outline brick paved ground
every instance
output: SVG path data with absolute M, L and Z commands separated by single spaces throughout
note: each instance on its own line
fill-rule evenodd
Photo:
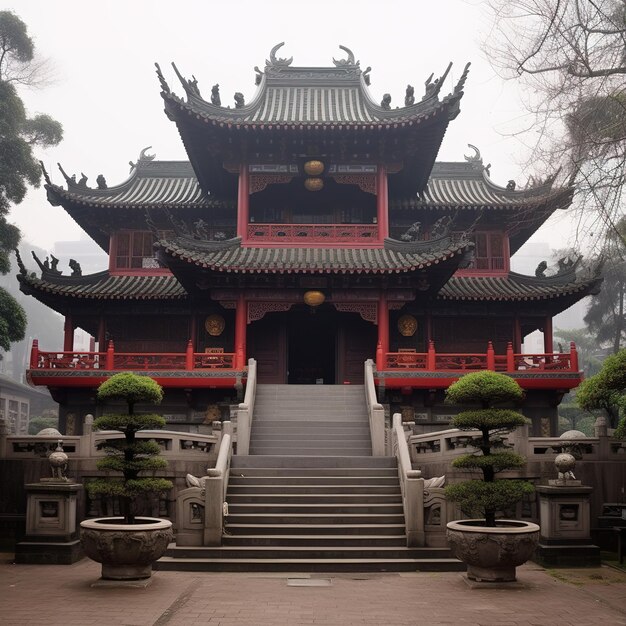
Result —
M 492 626 L 562 626 L 598 624 L 603 626 L 626 625 L 626 575 L 611 569 L 545 571 L 531 563 L 517 570 L 519 583 L 510 588 L 470 588 L 458 573 L 371 574 L 309 575 L 318 586 L 290 586 L 287 579 L 308 578 L 297 574 L 240 574 L 156 572 L 151 585 L 144 589 L 90 587 L 99 577 L 99 565 L 87 560 L 68 566 L 13 565 L 5 559 L 0 565 L 0 623 L 6 626 L 86 626 L 92 624 L 107 626 L 173 626 L 218 625 L 227 626 L 367 625 L 386 626 L 450 624 Z M 329 579 L 330 585 L 320 586 L 320 579 Z

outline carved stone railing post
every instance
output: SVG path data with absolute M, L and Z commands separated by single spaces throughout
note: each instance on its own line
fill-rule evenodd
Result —
M 407 547 L 425 546 L 424 514 L 424 481 L 421 477 L 421 471 L 412 469 L 411 461 L 400 414 L 396 413 L 393 417 L 392 435 L 398 463 L 398 472 L 402 494 L 407 542 Z
M 371 359 L 365 361 L 365 388 L 366 402 L 368 413 L 372 450 L 372 456 L 385 456 L 385 423 L 384 408 L 377 400 L 374 382 L 374 365 Z
M 256 392 L 256 363 L 255 359 L 249 359 L 248 364 L 248 375 L 243 403 L 239 404 L 237 412 L 237 455 L 245 455 L 249 454 L 250 434 L 252 423 Z
M 221 545 L 223 529 L 224 509 L 225 496 L 228 484 L 228 480 L 232 450 L 231 441 L 231 422 L 223 422 L 224 430 L 215 467 L 207 469 L 207 476 L 204 481 L 205 493 L 203 546 L 216 546 Z

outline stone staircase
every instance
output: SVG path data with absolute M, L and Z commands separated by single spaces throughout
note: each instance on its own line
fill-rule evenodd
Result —
M 258 385 L 249 456 L 233 455 L 227 495 L 229 510 L 222 547 L 172 547 L 156 565 L 157 569 L 197 571 L 287 571 L 303 572 L 380 571 L 461 571 L 465 566 L 452 557 L 447 548 L 407 548 L 401 495 L 395 457 L 372 457 L 363 386 L 296 386 Z

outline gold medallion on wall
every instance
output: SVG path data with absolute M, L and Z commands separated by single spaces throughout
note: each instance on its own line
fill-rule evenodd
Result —
M 208 334 L 212 336 L 220 336 L 223 332 L 225 328 L 225 320 L 221 315 L 217 314 L 212 314 L 205 319 L 204 327 Z
M 410 337 L 414 335 L 417 330 L 418 324 L 416 318 L 411 315 L 404 315 L 399 318 L 397 325 L 398 330 L 402 336 L 406 337 Z

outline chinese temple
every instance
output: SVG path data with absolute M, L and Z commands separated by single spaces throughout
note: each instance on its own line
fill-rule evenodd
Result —
M 273 48 L 262 71 L 255 67 L 256 93 L 249 103 L 238 91 L 231 106 L 224 105 L 218 84 L 203 98 L 195 78 L 188 79 L 172 66 L 182 85 L 182 97 L 174 93 L 156 65 L 166 116 L 176 125 L 189 161 L 160 161 L 144 149 L 126 181 L 110 187 L 101 174 L 93 187 L 62 170 L 66 185 L 55 184 L 46 172 L 48 202 L 62 207 L 109 256 L 109 268 L 86 276 L 74 259 L 64 274 L 57 259 L 35 260 L 42 272 L 32 273 L 20 258 L 20 289 L 65 316 L 64 350 L 56 353 L 34 343 L 28 375 L 33 384 L 47 386 L 60 405 L 62 431 L 79 435 L 82 416 L 93 411 L 96 386 L 116 371 L 137 371 L 153 377 L 164 387 L 166 419 L 184 429 L 203 422 L 215 407 L 235 400 L 245 384 L 248 358 L 256 359 L 259 384 L 363 385 L 364 361 L 373 359 L 379 400 L 413 421 L 440 426 L 451 418 L 443 399 L 445 388 L 465 372 L 487 369 L 508 373 L 526 389 L 525 414 L 533 420 L 533 434 L 555 434 L 557 407 L 563 394 L 581 382 L 575 346 L 555 354 L 552 339 L 552 317 L 599 288 L 597 273 L 565 258 L 555 270 L 540 266 L 532 277 L 510 271 L 510 258 L 554 211 L 568 207 L 573 190 L 556 187 L 551 178 L 520 190 L 512 180 L 504 187 L 493 182 L 477 148 L 460 162 L 435 161 L 449 123 L 458 116 L 469 68 L 465 67 L 457 83 L 445 88 L 448 70 L 439 79 L 428 78 L 420 95 L 410 85 L 399 107 L 387 93 L 379 103 L 370 94 L 370 68 L 362 69 L 349 48 L 329 67 L 295 67 L 291 58 L 277 57 L 281 43 Z M 536 329 L 544 332 L 543 354 L 522 354 L 523 338 Z M 74 329 L 82 328 L 95 338 L 90 352 L 74 350 Z

